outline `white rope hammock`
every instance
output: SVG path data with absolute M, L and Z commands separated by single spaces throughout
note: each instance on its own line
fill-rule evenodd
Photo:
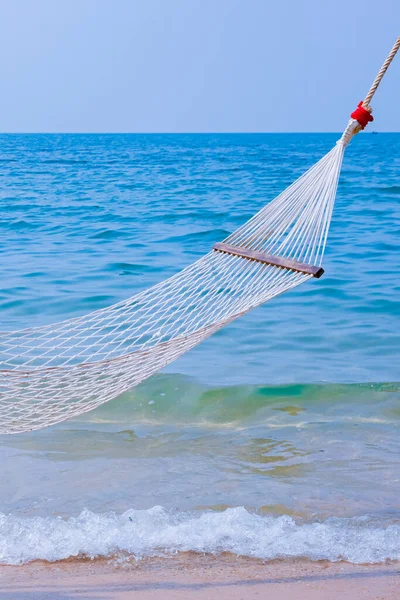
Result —
M 135 386 L 235 319 L 268 300 L 314 277 L 319 277 L 323 272 L 321 267 L 345 148 L 352 137 L 371 119 L 369 102 L 400 45 L 400 37 L 384 64 L 362 106 L 356 110 L 342 137 L 329 153 L 251 219 L 202 258 L 171 278 L 120 303 L 84 316 L 52 325 L 0 334 L 0 433 L 17 433 L 41 428 L 89 411 Z

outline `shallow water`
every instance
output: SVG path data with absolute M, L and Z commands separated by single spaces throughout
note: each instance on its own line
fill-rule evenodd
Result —
M 399 450 L 400 396 L 399 345 L 400 332 L 398 235 L 400 227 L 400 134 L 361 135 L 351 143 L 346 155 L 325 262 L 326 274 L 242 318 L 133 391 L 91 413 L 49 429 L 17 436 L 0 436 L 0 563 L 17 563 L 39 558 L 54 560 L 82 554 L 91 556 L 127 553 L 140 557 L 175 550 L 226 551 L 257 557 L 301 556 L 366 562 L 400 558 L 400 471 Z M 194 260 L 255 212 L 330 148 L 338 136 L 331 134 L 282 135 L 74 136 L 0 136 L 1 261 L 0 316 L 3 330 L 45 323 L 80 314 L 122 299 L 158 281 Z

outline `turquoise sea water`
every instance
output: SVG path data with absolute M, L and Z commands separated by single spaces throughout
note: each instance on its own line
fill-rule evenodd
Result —
M 353 140 L 346 153 L 324 266 L 325 276 L 274 300 L 232 324 L 137 389 L 83 417 L 43 431 L 11 437 L 0 436 L 0 564 L 42 558 L 53 560 L 80 555 L 144 555 L 173 550 L 223 551 L 263 557 L 302 556 L 335 560 L 341 556 L 356 562 L 400 558 L 400 441 L 400 297 L 398 240 L 400 229 L 400 134 L 364 134 Z M 334 145 L 337 134 L 219 135 L 0 135 L 0 329 L 6 330 L 54 322 L 111 304 L 164 279 L 202 255 L 282 190 Z

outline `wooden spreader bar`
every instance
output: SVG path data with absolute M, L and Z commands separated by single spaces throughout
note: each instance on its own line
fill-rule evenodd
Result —
M 293 271 L 311 275 L 316 278 L 320 278 L 325 271 L 322 267 L 310 265 L 286 258 L 267 254 L 263 252 L 256 251 L 249 249 L 230 245 L 223 242 L 219 242 L 213 245 L 214 250 L 266 264 L 275 266 L 281 268 L 288 269 Z

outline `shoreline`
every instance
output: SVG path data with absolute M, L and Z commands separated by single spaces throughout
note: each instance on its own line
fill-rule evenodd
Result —
M 306 560 L 278 560 L 267 562 L 225 554 L 216 556 L 188 553 L 169 558 L 159 558 L 145 559 L 137 562 L 118 560 L 69 560 L 53 563 L 38 561 L 23 566 L 0 566 L 0 600 L 62 600 L 77 599 L 126 600 L 133 597 L 145 600 L 179 600 L 183 599 L 218 600 L 247 600 L 265 598 L 276 600 L 340 600 L 397 600 L 400 581 L 400 563 L 372 565 L 356 565 L 344 562 L 330 563 L 326 561 L 313 562 Z

